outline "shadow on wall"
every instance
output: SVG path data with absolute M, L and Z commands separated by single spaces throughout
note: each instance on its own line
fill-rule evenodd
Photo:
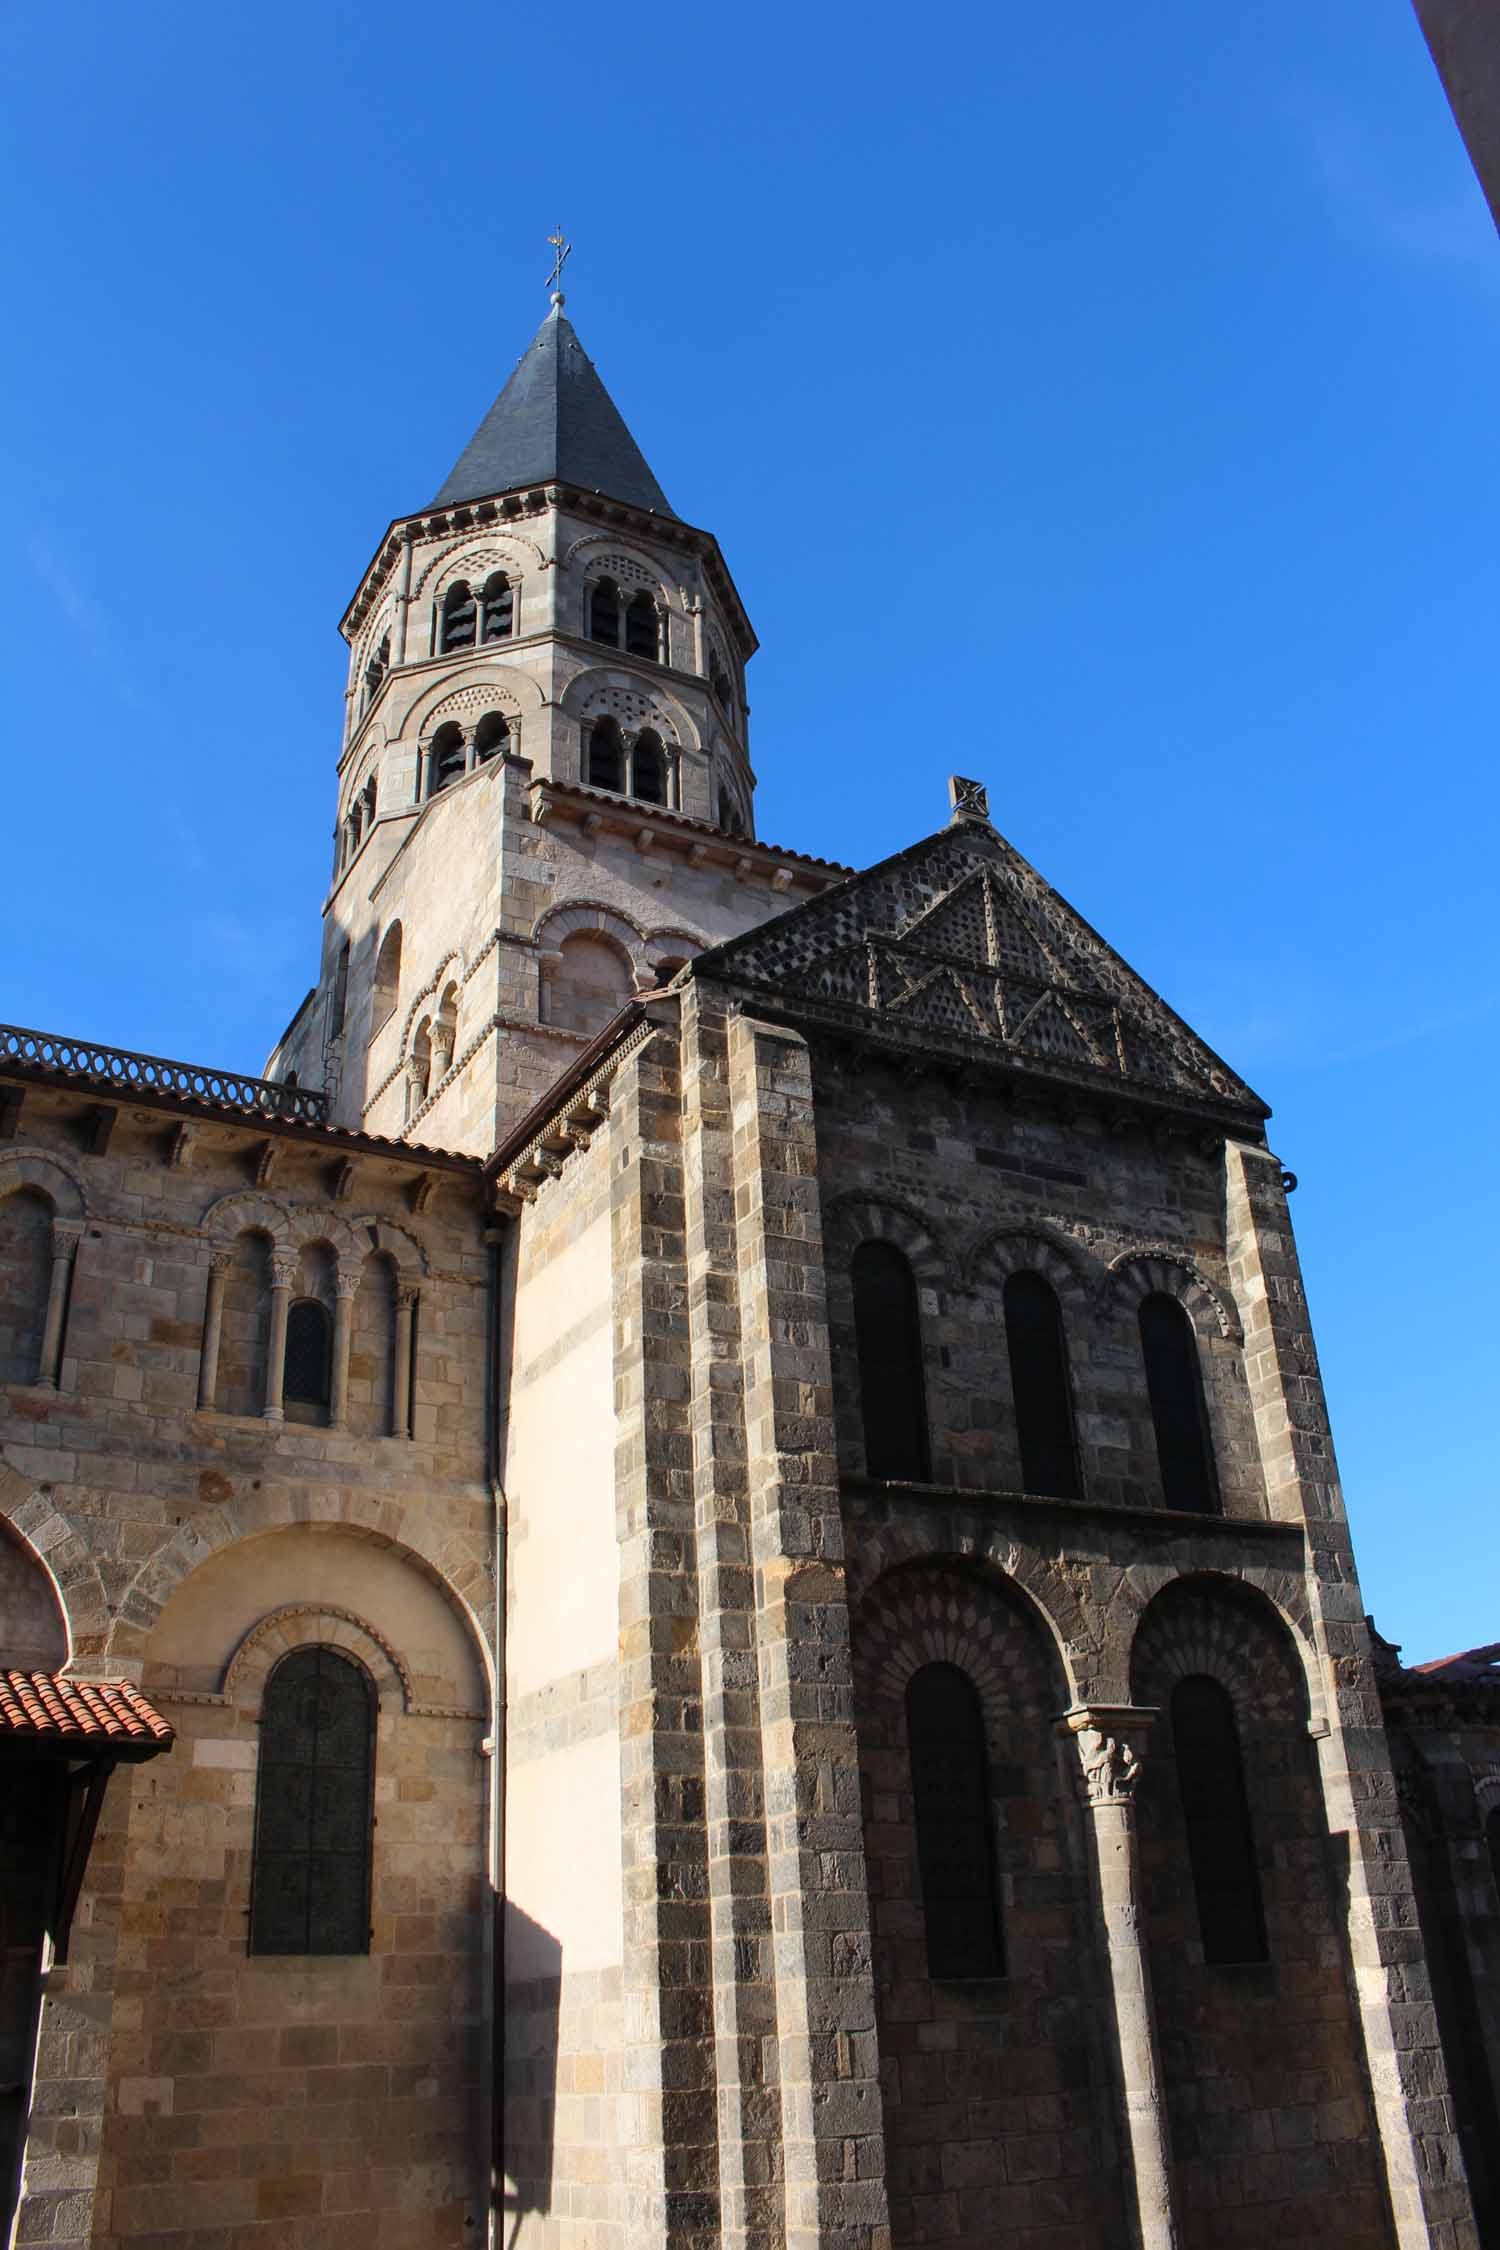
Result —
M 556 2119 L 561 1943 L 513 1903 L 504 1905 L 503 1980 L 503 2052 L 504 2112 L 496 2138 L 501 2155 L 495 2193 L 500 2212 L 514 2216 L 509 2241 L 514 2245 L 526 2216 L 550 2211 Z

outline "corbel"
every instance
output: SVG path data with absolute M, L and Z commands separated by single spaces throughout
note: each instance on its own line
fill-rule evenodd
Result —
M 166 1163 L 169 1169 L 186 1170 L 199 1128 L 193 1123 L 185 1121 L 175 1127 L 169 1138 L 166 1151 Z
M 347 1158 L 334 1167 L 331 1188 L 331 1199 L 338 1203 L 348 1202 L 352 1197 L 357 1168 L 356 1160 Z
M 648 825 L 644 825 L 637 830 L 634 840 L 637 851 L 644 854 L 650 851 L 656 840 L 656 830 Z
M 794 870 L 788 867 L 782 867 L 775 870 L 771 879 L 771 887 L 775 892 L 784 893 L 790 888 L 794 880 Z
M 260 1143 L 253 1153 L 253 1174 L 255 1185 L 261 1188 L 269 1188 L 273 1182 L 282 1153 L 282 1145 L 277 1139 L 269 1137 Z
M 425 1170 L 413 1181 L 408 1192 L 408 1205 L 413 1215 L 423 1216 L 429 1207 L 436 1184 L 436 1175 Z
M 690 847 L 686 856 L 688 867 L 695 870 L 707 865 L 710 856 L 708 847 L 700 842 L 695 842 Z
M 100 1156 L 106 1155 L 120 1113 L 117 1104 L 94 1104 L 86 1111 L 83 1120 L 83 1146 L 88 1153 Z

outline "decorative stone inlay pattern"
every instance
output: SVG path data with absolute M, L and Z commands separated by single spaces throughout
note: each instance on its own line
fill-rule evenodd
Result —
M 989 1046 L 1049 1075 L 1105 1077 L 1150 1091 L 1178 1093 L 1264 1115 L 1264 1106 L 1002 838 L 976 821 L 965 821 L 725 947 L 715 962 L 715 974 L 733 982 L 803 995 L 838 1015 L 882 1019 L 894 1029 Z

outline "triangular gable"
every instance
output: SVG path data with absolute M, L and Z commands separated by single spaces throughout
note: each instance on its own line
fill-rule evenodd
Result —
M 1002 837 L 986 824 L 966 819 L 698 959 L 695 972 L 785 997 L 940 1047 L 983 1042 L 1015 1065 L 1044 1075 L 1100 1080 L 1266 1115 L 1265 1105 Z

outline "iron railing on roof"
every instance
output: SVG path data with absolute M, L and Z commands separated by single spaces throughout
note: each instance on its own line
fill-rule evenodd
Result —
M 8 1065 L 60 1074 L 110 1091 L 164 1094 L 178 1099 L 199 1100 L 256 1116 L 326 1125 L 330 1099 L 326 1092 L 142 1054 L 14 1026 L 0 1025 L 0 1069 Z

